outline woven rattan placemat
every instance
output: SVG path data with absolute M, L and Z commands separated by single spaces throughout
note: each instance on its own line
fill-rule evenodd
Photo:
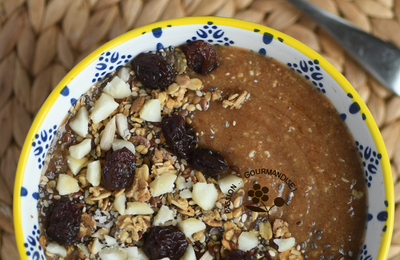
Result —
M 0 177 L 0 243 L 1 259 L 19 259 L 16 247 L 12 219 L 12 196 L 14 180 L 17 163 L 23 142 L 35 115 L 50 92 L 70 69 L 89 53 L 107 41 L 129 30 L 155 21 L 186 16 L 209 15 L 232 17 L 262 24 L 281 31 L 303 42 L 321 54 L 346 76 L 359 93 L 368 106 L 382 132 L 391 161 L 397 206 L 392 244 L 389 254 L 389 259 L 400 260 L 400 97 L 394 96 L 357 65 L 329 36 L 312 21 L 283 0 L 0 0 Z M 311 0 L 332 13 L 341 15 L 363 29 L 400 47 L 400 0 Z

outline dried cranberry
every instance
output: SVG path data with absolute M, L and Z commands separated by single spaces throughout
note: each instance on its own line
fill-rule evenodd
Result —
M 215 48 L 211 45 L 205 42 L 201 41 L 193 41 L 189 43 L 184 47 L 188 66 L 196 72 L 204 75 L 210 72 L 214 69 L 220 65 L 219 57 Z
M 57 242 L 61 245 L 66 246 L 73 244 L 77 239 L 79 231 L 80 226 L 81 214 L 81 210 L 76 204 L 65 197 L 63 197 L 56 203 L 50 216 L 47 229 L 46 230 L 47 236 Z
M 195 149 L 191 157 L 190 163 L 193 168 L 202 172 L 202 173 L 214 178 L 218 178 L 218 173 L 222 173 L 227 171 L 228 166 L 223 156 L 219 153 L 206 148 L 200 148 L 200 147 Z
M 107 156 L 105 164 L 102 171 L 101 178 L 102 176 L 101 182 L 104 188 L 110 190 L 114 190 L 126 188 L 133 181 L 136 165 L 136 158 L 134 154 L 129 150 L 125 147 L 118 150 Z
M 132 66 L 138 80 L 146 87 L 153 89 L 162 89 L 167 87 L 173 83 L 175 78 L 175 72 L 171 66 L 161 57 L 156 54 L 150 53 L 141 53 L 132 60 Z
M 176 155 L 181 158 L 185 158 L 185 159 L 189 158 L 193 151 L 197 143 L 197 138 L 193 129 L 189 126 L 187 126 L 184 117 L 177 115 L 170 117 L 164 118 L 161 123 L 162 131 L 167 143 L 170 147 L 174 153 Z
M 177 260 L 181 258 L 184 254 L 188 246 L 188 243 L 184 234 L 176 227 L 170 226 L 164 227 L 156 226 L 151 228 L 149 232 L 144 235 L 144 241 L 143 250 L 146 255 L 152 260 L 161 259 L 166 257 L 172 260 Z
M 257 258 L 255 256 L 251 255 L 248 253 L 241 250 L 233 250 L 228 253 L 224 259 L 225 260 L 257 260 Z

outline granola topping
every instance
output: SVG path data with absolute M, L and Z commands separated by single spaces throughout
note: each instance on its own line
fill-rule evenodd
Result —
M 133 68 L 127 65 L 92 88 L 81 97 L 71 109 L 65 123 L 59 130 L 47 157 L 43 175 L 40 180 L 39 209 L 41 227 L 45 230 L 39 239 L 48 259 L 109 259 L 110 255 L 118 259 L 156 259 L 166 257 L 170 259 L 240 259 L 265 259 L 298 260 L 307 258 L 306 247 L 291 234 L 289 225 L 284 216 L 269 219 L 267 213 L 251 211 L 244 206 L 249 205 L 245 186 L 248 181 L 241 173 L 239 167 L 233 165 L 229 167 L 222 154 L 200 147 L 196 140 L 205 134 L 191 127 L 191 123 L 196 120 L 194 113 L 207 113 L 211 103 L 220 104 L 225 108 L 240 110 L 247 109 L 250 92 L 226 93 L 199 78 L 188 76 L 194 73 L 191 68 L 197 54 L 191 53 L 189 68 L 184 52 L 179 48 L 167 48 L 159 52 L 139 56 L 147 62 L 143 67 L 138 59 L 134 60 Z M 79 230 L 73 242 L 65 246 L 48 237 L 47 229 L 54 204 L 61 199 L 68 200 L 81 210 Z M 165 239 L 158 241 L 157 233 L 169 238 L 177 237 L 188 244 L 173 251 Z M 160 61 L 163 71 L 154 82 L 147 68 Z M 196 65 L 197 70 L 212 77 L 213 70 L 221 63 L 217 60 L 207 67 Z M 225 128 L 236 127 L 236 120 L 222 122 Z M 359 200 L 363 197 L 363 192 L 353 189 L 353 197 Z M 209 49 L 202 44 L 201 51 Z M 212 135 L 216 134 L 210 125 Z M 243 73 L 237 77 L 243 78 Z

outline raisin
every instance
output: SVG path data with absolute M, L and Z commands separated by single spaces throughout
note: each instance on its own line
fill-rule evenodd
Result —
M 195 149 L 192 155 L 190 162 L 192 167 L 197 170 L 201 171 L 202 173 L 211 177 L 217 179 L 220 173 L 227 172 L 228 166 L 223 156 L 219 152 L 215 152 L 209 149 L 205 148 L 199 148 L 201 147 Z
M 172 116 L 164 118 L 161 123 L 162 131 L 167 143 L 170 147 L 174 154 L 181 158 L 188 159 L 192 153 L 197 143 L 197 138 L 193 129 L 189 126 L 187 126 L 184 117 L 177 115 Z
M 152 260 L 160 259 L 168 257 L 171 260 L 177 260 L 181 258 L 184 254 L 188 246 L 188 243 L 184 234 L 176 227 L 170 226 L 164 227 L 156 226 L 151 228 L 149 232 L 144 235 L 144 241 L 143 250 L 146 255 Z
M 123 148 L 115 151 L 107 156 L 105 164 L 102 171 L 101 178 L 101 183 L 103 187 L 109 190 L 116 190 L 126 188 L 132 183 L 134 176 L 136 165 L 136 158 L 134 154 L 129 150 L 125 146 Z
M 80 226 L 81 214 L 81 209 L 72 201 L 65 197 L 63 197 L 56 203 L 53 209 L 49 219 L 48 226 L 46 230 L 47 236 L 53 240 L 64 246 L 68 246 L 76 242 L 78 235 Z
M 214 69 L 220 65 L 219 57 L 215 48 L 211 45 L 205 42 L 201 41 L 193 41 L 184 46 L 185 52 L 188 66 L 193 70 L 198 73 L 204 74 L 204 75 L 210 72 Z
M 229 252 L 224 259 L 225 260 L 257 260 L 257 258 L 255 256 L 251 255 L 248 253 L 238 249 L 239 250 L 234 250 Z
M 175 72 L 171 66 L 161 57 L 156 54 L 150 53 L 141 53 L 133 59 L 131 63 L 134 70 L 137 78 L 145 87 L 153 89 L 163 89 L 167 87 L 173 83 L 175 79 Z

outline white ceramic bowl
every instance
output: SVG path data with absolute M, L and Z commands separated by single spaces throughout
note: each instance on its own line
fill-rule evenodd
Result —
M 394 200 L 392 180 L 389 161 L 380 133 L 369 111 L 359 96 L 344 77 L 330 64 L 319 55 L 301 43 L 275 30 L 256 24 L 232 19 L 211 17 L 191 17 L 160 22 L 133 30 L 113 40 L 96 50 L 75 67 L 59 84 L 48 98 L 38 114 L 29 132 L 22 151 L 18 167 L 14 195 L 14 218 L 17 243 L 21 259 L 45 259 L 44 252 L 39 243 L 38 213 L 36 207 L 38 200 L 38 186 L 44 159 L 55 132 L 73 103 L 96 82 L 109 73 L 127 62 L 139 53 L 170 46 L 180 45 L 190 40 L 203 40 L 213 44 L 240 46 L 275 58 L 302 74 L 329 98 L 348 126 L 355 139 L 364 165 L 365 178 L 368 188 L 367 220 L 365 243 L 359 255 L 359 260 L 386 259 L 390 243 L 394 212 Z

